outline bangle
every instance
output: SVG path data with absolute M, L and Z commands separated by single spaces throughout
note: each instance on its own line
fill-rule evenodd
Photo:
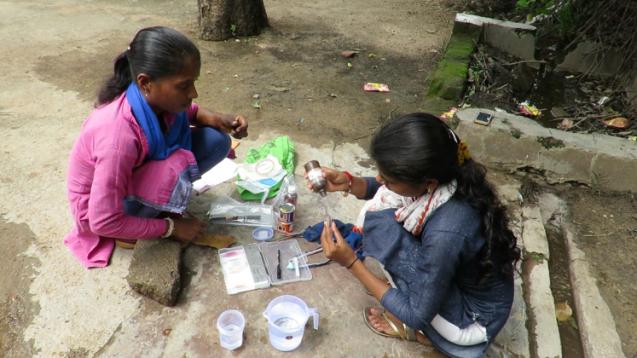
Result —
M 356 256 L 356 257 L 352 263 L 348 266 L 345 268 L 349 270 L 351 268 L 355 262 L 359 260 L 358 256 Z
M 162 238 L 166 238 L 171 236 L 174 230 L 174 221 L 169 217 L 163 219 L 167 222 L 167 227 L 165 233 L 160 237 Z
M 346 197 L 352 192 L 353 179 L 353 176 L 348 172 L 347 171 L 343 171 L 343 172 L 348 178 L 348 187 L 347 191 L 343 191 L 342 194 L 345 198 Z

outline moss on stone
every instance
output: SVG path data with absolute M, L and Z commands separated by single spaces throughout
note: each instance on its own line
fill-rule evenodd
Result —
M 434 74 L 433 79 L 430 85 L 428 94 L 432 94 L 448 100 L 459 100 L 462 96 L 466 79 L 468 67 L 468 63 L 459 61 L 448 60 L 447 58 L 443 58 Z
M 561 148 L 565 147 L 564 143 L 562 140 L 556 139 L 552 137 L 538 137 L 537 139 L 539 143 L 541 143 L 544 148 L 547 149 L 557 148 Z
M 471 56 L 476 48 L 476 42 L 470 37 L 465 35 L 461 35 L 453 34 L 447 46 L 444 57 L 445 59 L 462 60 L 470 61 Z
M 449 60 L 445 58 L 439 63 L 438 68 L 434 74 L 434 79 L 442 79 L 446 81 L 462 80 L 463 82 L 466 80 L 469 63 L 460 61 Z
M 445 100 L 452 100 L 456 101 L 461 99 L 464 91 L 467 73 L 471 57 L 476 47 L 476 40 L 477 38 L 475 26 L 471 26 L 458 33 L 453 34 L 448 44 L 443 58 L 440 62 L 434 74 L 427 93 L 427 98 L 439 97 Z

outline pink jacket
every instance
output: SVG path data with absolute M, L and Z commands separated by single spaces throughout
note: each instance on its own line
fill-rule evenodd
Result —
M 148 143 L 142 128 L 137 123 L 125 95 L 121 95 L 113 101 L 94 110 L 84 123 L 82 130 L 71 151 L 67 179 L 67 193 L 75 225 L 63 242 L 86 268 L 107 266 L 114 247 L 114 238 L 131 239 L 146 239 L 159 237 L 166 231 L 166 222 L 161 219 L 150 219 L 133 217 L 125 214 L 122 202 L 127 194 L 135 194 L 138 188 L 143 188 L 143 198 L 151 202 L 165 203 L 168 199 L 165 194 L 171 191 L 170 183 L 174 183 L 174 178 L 183 168 L 197 163 L 190 151 L 179 150 L 161 163 L 166 162 L 166 169 L 162 174 L 156 171 L 139 170 L 135 173 L 145 173 L 149 175 L 133 175 L 133 169 L 141 165 L 148 152 Z M 187 113 L 189 119 L 193 119 L 199 108 L 194 102 Z M 175 115 L 165 115 L 164 119 L 168 125 L 172 125 Z

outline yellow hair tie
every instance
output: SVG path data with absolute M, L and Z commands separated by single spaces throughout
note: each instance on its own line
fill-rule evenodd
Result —
M 468 149 L 468 147 L 465 141 L 463 141 L 459 143 L 458 148 L 458 154 L 457 152 L 458 158 L 458 162 L 459 166 L 462 166 L 465 161 L 466 160 L 470 159 L 470 155 Z

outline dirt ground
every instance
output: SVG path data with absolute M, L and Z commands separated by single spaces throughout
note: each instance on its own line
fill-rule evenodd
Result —
M 365 12 L 358 9 L 358 2 L 343 4 L 338 1 L 290 4 L 295 1 L 265 1 L 271 27 L 258 37 L 229 40 L 222 42 L 205 42 L 197 39 L 196 14 L 191 6 L 186 16 L 174 26 L 195 41 L 202 54 L 201 78 L 197 83 L 199 95 L 198 104 L 220 112 L 243 114 L 250 120 L 250 131 L 257 133 L 265 128 L 279 128 L 302 140 L 317 140 L 316 133 L 321 133 L 337 143 L 368 138 L 380 119 L 418 110 L 426 88 L 424 82 L 430 69 L 437 64 L 440 50 L 449 34 L 455 13 L 436 1 L 413 1 L 365 4 Z M 114 56 L 123 51 L 135 33 L 128 32 L 96 40 L 98 48 L 89 50 L 80 45 L 75 49 L 58 54 L 41 56 L 34 70 L 38 77 L 64 90 L 75 91 L 85 101 L 92 102 L 103 79 L 111 73 Z M 391 93 L 364 93 L 362 87 L 365 82 L 381 82 L 389 85 Z M 342 57 L 339 53 L 355 49 L 361 52 L 350 59 Z M 135 2 L 137 8 L 143 9 L 149 1 Z M 425 24 L 420 21 L 425 13 L 432 19 Z M 259 109 L 255 108 L 254 95 L 259 95 Z
M 32 295 L 28 292 L 34 270 L 39 264 L 38 260 L 21 255 L 33 243 L 34 235 L 26 224 L 19 225 L 7 223 L 0 214 L 0 237 L 4 238 L 3 243 L 2 258 L 3 262 L 0 289 L 0 353 L 9 353 L 6 357 L 30 357 L 33 353 L 31 346 L 23 344 L 22 337 L 25 327 L 31 323 L 33 316 L 38 313 L 39 307 L 31 303 Z

